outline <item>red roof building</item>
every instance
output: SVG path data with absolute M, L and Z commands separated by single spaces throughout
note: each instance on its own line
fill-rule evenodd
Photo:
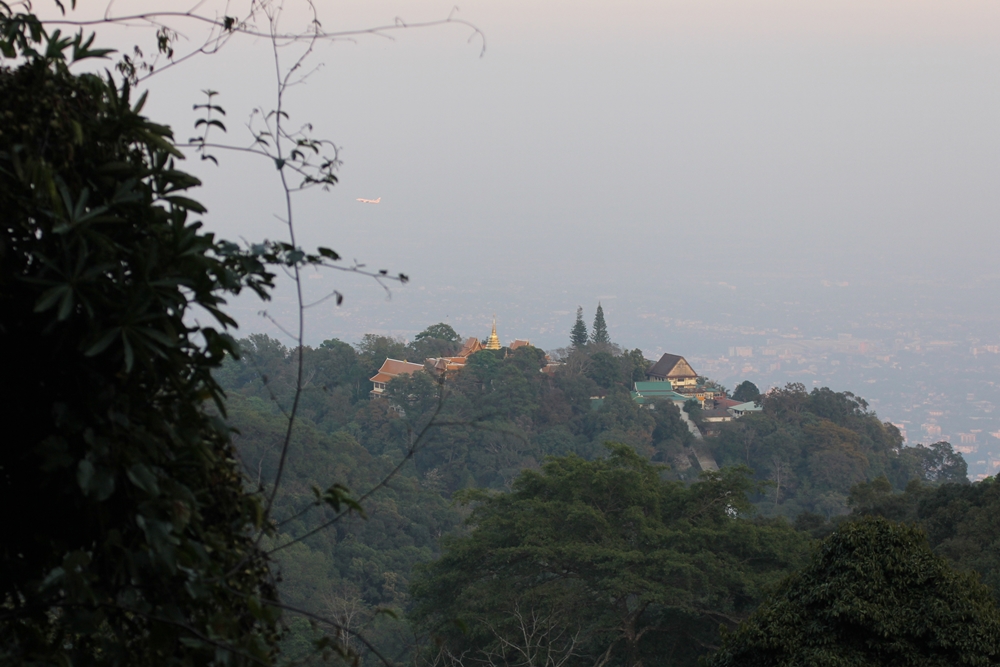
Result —
M 369 395 L 374 399 L 383 397 L 386 385 L 390 380 L 400 375 L 409 375 L 416 372 L 424 370 L 424 365 L 415 363 L 387 358 L 379 370 L 377 374 L 370 379 L 373 383 L 373 388 Z

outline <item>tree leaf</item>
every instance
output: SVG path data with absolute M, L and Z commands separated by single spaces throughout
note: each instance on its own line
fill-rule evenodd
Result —
M 94 344 L 85 350 L 84 355 L 88 357 L 96 356 L 105 350 L 116 338 L 120 334 L 121 329 L 116 327 L 103 333 Z
M 130 481 L 148 494 L 153 497 L 159 496 L 160 491 L 155 474 L 145 465 L 141 464 L 135 464 L 128 469 L 127 474 Z

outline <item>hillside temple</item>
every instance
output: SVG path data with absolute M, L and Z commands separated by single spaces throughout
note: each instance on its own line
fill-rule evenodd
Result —
M 703 411 L 702 420 L 707 424 L 730 421 L 750 412 L 760 411 L 760 407 L 752 402 L 744 403 L 728 398 L 719 387 L 699 376 L 683 356 L 665 353 L 647 369 L 645 382 L 635 382 L 631 394 L 634 401 L 651 407 L 655 400 L 668 400 L 681 407 L 689 400 L 696 400 Z M 471 356 L 483 350 L 502 350 L 494 316 L 491 332 L 485 342 L 475 337 L 468 338 L 455 356 L 428 358 L 422 364 L 387 358 L 376 375 L 371 378 L 373 385 L 370 395 L 372 399 L 383 398 L 387 384 L 392 378 L 425 370 L 437 375 L 457 372 L 463 369 Z M 507 347 L 508 352 L 531 344 L 529 340 L 515 339 Z M 603 404 L 604 396 L 592 396 L 591 405 L 596 408 Z M 552 373 L 559 364 L 551 361 L 542 371 Z
M 454 356 L 446 357 L 428 358 L 421 364 L 387 358 L 376 375 L 369 379 L 374 384 L 369 396 L 373 399 L 383 398 L 387 382 L 398 375 L 408 375 L 418 371 L 429 370 L 436 375 L 461 370 L 472 355 L 483 350 L 503 350 L 497 332 L 495 315 L 491 332 L 485 343 L 475 337 L 468 338 L 459 352 Z M 531 344 L 529 340 L 516 339 L 507 346 L 509 352 Z M 550 361 L 550 367 L 559 365 Z M 552 371 L 548 367 L 542 371 Z

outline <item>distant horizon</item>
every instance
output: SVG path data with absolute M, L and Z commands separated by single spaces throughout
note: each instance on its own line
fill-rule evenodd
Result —
M 1000 233 L 1000 5 L 982 0 L 959 3 L 876 0 L 821 4 L 781 0 L 739 0 L 508 3 L 464 2 L 457 16 L 481 29 L 486 43 L 465 24 L 322 45 L 314 53 L 315 74 L 287 96 L 290 123 L 308 123 L 339 147 L 339 183 L 328 192 L 312 190 L 296 198 L 297 241 L 304 247 L 329 246 L 352 262 L 411 276 L 410 284 L 389 288 L 342 273 L 306 275 L 305 292 L 311 300 L 339 290 L 345 305 L 308 309 L 304 341 L 312 346 L 333 336 L 353 343 L 367 332 L 410 337 L 431 323 L 446 322 L 463 335 L 482 335 L 495 311 L 502 333 L 550 349 L 566 346 L 577 304 L 583 306 L 589 323 L 600 298 L 615 342 L 653 357 L 666 350 L 701 360 L 725 376 L 829 386 L 868 397 L 881 418 L 908 425 L 911 442 L 939 434 L 965 438 L 976 474 L 1000 468 L 1000 374 L 992 353 L 973 352 L 1000 344 L 995 257 Z M 185 139 L 192 130 L 203 89 L 218 90 L 234 144 L 250 141 L 242 125 L 253 108 L 273 105 L 272 54 L 259 40 L 236 41 L 198 66 L 170 68 L 150 79 L 147 113 Z M 219 165 L 192 158 L 182 165 L 205 183 L 193 195 L 209 209 L 204 224 L 223 238 L 252 241 L 285 238 L 274 165 L 219 152 Z M 378 0 L 361 4 L 323 4 L 320 19 L 329 30 L 447 18 L 453 6 L 424 1 Z M 259 310 L 286 326 L 298 320 L 286 280 L 268 304 L 242 297 L 229 305 L 244 334 L 262 332 L 289 341 Z M 829 351 L 762 356 L 768 337 L 795 334 L 834 341 L 841 332 L 869 340 L 875 352 L 845 356 Z M 154 35 L 100 28 L 102 36 L 128 51 L 137 40 L 154 53 Z M 730 358 L 729 347 L 751 347 L 755 357 Z M 122 13 L 140 5 L 124 0 L 113 6 Z M 375 195 L 378 206 L 354 201 Z M 203 11 L 226 10 L 210 1 Z M 306 16 L 289 14 L 288 27 Z

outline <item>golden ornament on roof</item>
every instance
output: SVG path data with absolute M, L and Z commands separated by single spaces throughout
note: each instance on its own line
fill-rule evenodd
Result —
M 485 349 L 490 350 L 497 350 L 502 349 L 496 331 L 496 325 L 495 316 L 494 314 L 493 322 L 492 331 L 489 337 L 485 346 Z

